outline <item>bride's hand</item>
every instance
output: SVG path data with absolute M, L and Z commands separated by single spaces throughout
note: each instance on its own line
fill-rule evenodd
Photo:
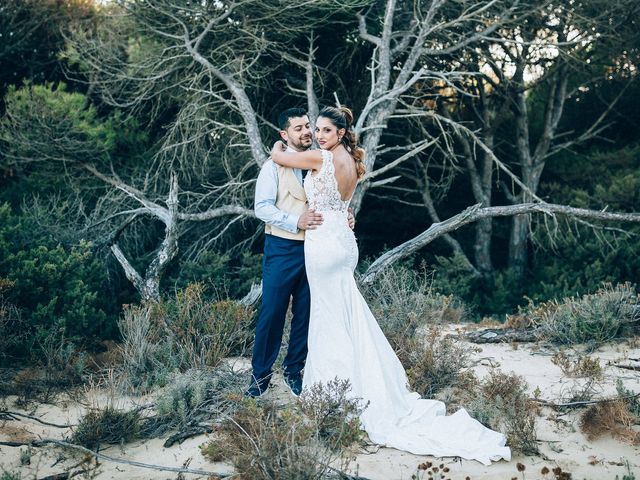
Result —
M 272 158 L 274 154 L 281 153 L 285 151 L 286 151 L 287 146 L 281 141 L 276 141 L 273 146 L 271 152 L 271 154 Z

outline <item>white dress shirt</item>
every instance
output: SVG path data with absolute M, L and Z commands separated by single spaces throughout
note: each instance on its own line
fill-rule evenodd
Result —
M 281 210 L 275 206 L 278 189 L 278 177 L 277 164 L 270 159 L 262 166 L 256 182 L 254 205 L 255 214 L 258 218 L 266 223 L 281 229 L 295 234 L 299 231 L 297 224 L 300 216 Z M 293 168 L 294 173 L 302 185 L 303 179 L 302 170 L 298 168 Z M 288 147 L 287 151 L 294 151 Z

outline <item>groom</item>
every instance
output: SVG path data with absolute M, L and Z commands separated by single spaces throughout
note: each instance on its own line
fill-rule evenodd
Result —
M 292 317 L 288 349 L 283 364 L 285 382 L 295 396 L 299 395 L 302 388 L 302 372 L 307 354 L 307 341 L 310 307 L 310 295 L 304 266 L 304 238 L 305 230 L 317 228 L 322 222 L 322 215 L 309 210 L 303 186 L 303 171 L 276 165 L 272 160 L 268 160 L 261 168 L 256 184 L 254 209 L 257 217 L 265 223 L 265 236 L 262 287 L 262 301 L 256 327 L 256 335 L 252 359 L 252 380 L 244 395 L 251 397 L 259 397 L 267 391 L 272 375 L 272 368 L 279 354 L 287 310 L 292 297 Z M 281 138 L 291 150 L 304 151 L 312 146 L 312 136 L 308 116 L 303 108 L 291 108 L 281 113 L 278 120 Z

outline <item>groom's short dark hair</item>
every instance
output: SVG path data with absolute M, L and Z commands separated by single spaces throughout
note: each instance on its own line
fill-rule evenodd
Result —
M 278 125 L 281 130 L 285 130 L 288 128 L 291 118 L 295 118 L 300 117 L 307 115 L 307 113 L 305 109 L 297 107 L 293 107 L 285 110 L 281 112 L 278 118 Z

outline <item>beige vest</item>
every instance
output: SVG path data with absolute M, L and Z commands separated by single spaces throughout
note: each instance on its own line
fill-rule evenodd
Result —
M 298 216 L 307 211 L 307 198 L 303 187 L 300 183 L 292 169 L 277 165 L 278 177 L 278 188 L 275 206 L 281 210 Z M 300 230 L 295 234 L 268 224 L 265 225 L 265 233 L 284 238 L 296 240 L 304 240 L 304 230 Z

